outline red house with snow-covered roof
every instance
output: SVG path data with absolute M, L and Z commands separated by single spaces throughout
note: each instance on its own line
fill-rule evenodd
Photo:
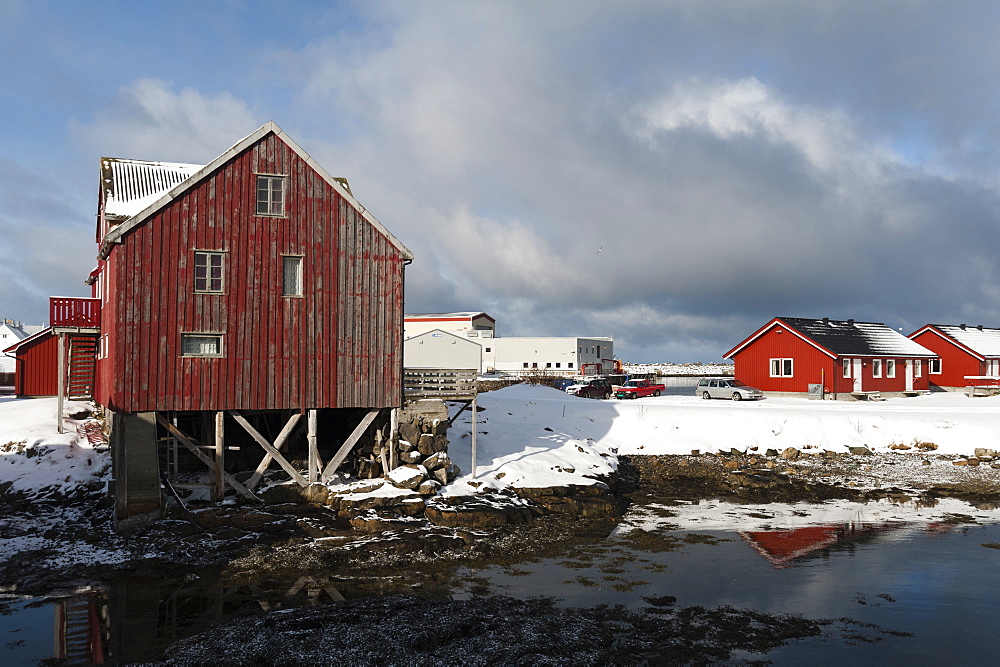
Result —
M 736 379 L 770 393 L 807 396 L 811 385 L 822 385 L 824 394 L 836 399 L 857 400 L 876 396 L 917 394 L 928 391 L 927 364 L 938 355 L 881 323 L 785 317 L 776 317 L 723 355 L 734 360 Z
M 931 385 L 947 390 L 961 390 L 971 386 L 1000 385 L 1000 329 L 980 326 L 928 324 L 909 335 L 910 339 L 935 352 L 939 360 L 931 362 L 928 376 Z

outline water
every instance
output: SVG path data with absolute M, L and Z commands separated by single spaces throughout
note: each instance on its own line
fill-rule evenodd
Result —
M 676 598 L 676 606 L 734 607 L 828 619 L 848 618 L 866 625 L 850 625 L 851 637 L 845 637 L 843 622 L 834 635 L 792 642 L 763 657 L 780 664 L 863 662 L 913 664 L 992 663 L 1000 650 L 995 639 L 1000 585 L 1000 547 L 1000 532 L 1000 510 L 948 500 L 923 504 L 833 501 L 820 504 L 735 505 L 711 501 L 637 504 L 609 536 L 582 539 L 560 556 L 501 566 L 454 569 L 444 591 L 458 598 L 487 593 L 518 597 L 553 596 L 565 606 L 615 604 L 641 610 L 653 599 Z M 174 582 L 123 575 L 108 584 L 91 586 L 53 599 L 12 600 L 0 616 L 0 652 L 6 664 L 34 664 L 47 657 L 78 656 L 93 662 L 95 646 L 108 660 L 133 661 L 155 660 L 172 640 L 195 633 L 234 616 L 373 594 L 385 572 L 373 572 L 364 581 L 313 577 L 224 589 L 209 572 Z

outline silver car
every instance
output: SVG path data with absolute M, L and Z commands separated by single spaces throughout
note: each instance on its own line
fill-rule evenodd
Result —
M 731 378 L 701 378 L 695 390 L 695 394 L 705 399 L 720 398 L 738 401 L 746 399 L 755 400 L 763 397 L 763 392 L 757 388 L 746 385 L 738 380 Z

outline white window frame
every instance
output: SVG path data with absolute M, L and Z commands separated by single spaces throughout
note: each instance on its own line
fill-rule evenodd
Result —
M 282 255 L 282 297 L 300 297 L 304 296 L 304 288 L 303 284 L 304 278 L 304 256 L 300 255 Z M 290 260 L 294 260 L 297 267 L 297 285 L 293 285 L 292 288 L 298 291 L 290 291 L 288 279 L 288 264 Z
M 182 357 L 197 358 L 217 358 L 224 357 L 225 348 L 224 347 L 224 334 L 213 332 L 181 332 L 180 350 Z M 211 353 L 185 352 L 185 342 L 192 341 L 197 338 L 213 338 L 217 339 L 217 353 Z
M 932 375 L 938 374 L 942 374 L 942 366 L 943 364 L 941 358 L 932 358 L 928 360 L 928 373 Z
M 882 359 L 872 359 L 872 366 L 871 364 L 873 378 L 882 378 Z
M 885 359 L 885 378 L 896 378 L 896 363 L 895 359 Z
M 771 358 L 769 363 L 770 377 L 794 377 L 794 360 L 791 358 Z
M 842 369 L 843 378 L 847 379 L 851 378 L 851 368 L 852 364 L 851 359 L 845 357 L 842 361 L 843 371 Z
M 915 378 L 922 377 L 922 360 L 918 359 L 915 359 L 912 361 L 913 365 L 913 375 Z
M 225 267 L 226 263 L 225 259 L 226 251 L 212 250 L 194 249 L 194 293 L 201 294 L 223 294 L 225 290 Z M 206 275 L 202 278 L 198 278 L 199 260 L 202 256 L 208 262 L 204 267 L 206 271 Z M 211 272 L 213 268 L 212 259 L 219 258 L 219 276 L 217 279 L 212 277 Z M 205 280 L 205 287 L 201 289 L 198 288 L 198 280 Z M 219 288 L 214 290 L 211 286 L 213 281 L 218 280 Z
M 286 175 L 259 173 L 256 176 L 255 201 L 255 212 L 256 216 L 273 217 L 285 217 L 287 200 Z

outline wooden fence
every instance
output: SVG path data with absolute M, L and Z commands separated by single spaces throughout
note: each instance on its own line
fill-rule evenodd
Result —
M 476 386 L 476 381 L 479 374 L 477 370 L 469 369 L 403 369 L 404 399 L 436 398 L 444 400 L 461 399 L 470 399 L 477 393 Z

